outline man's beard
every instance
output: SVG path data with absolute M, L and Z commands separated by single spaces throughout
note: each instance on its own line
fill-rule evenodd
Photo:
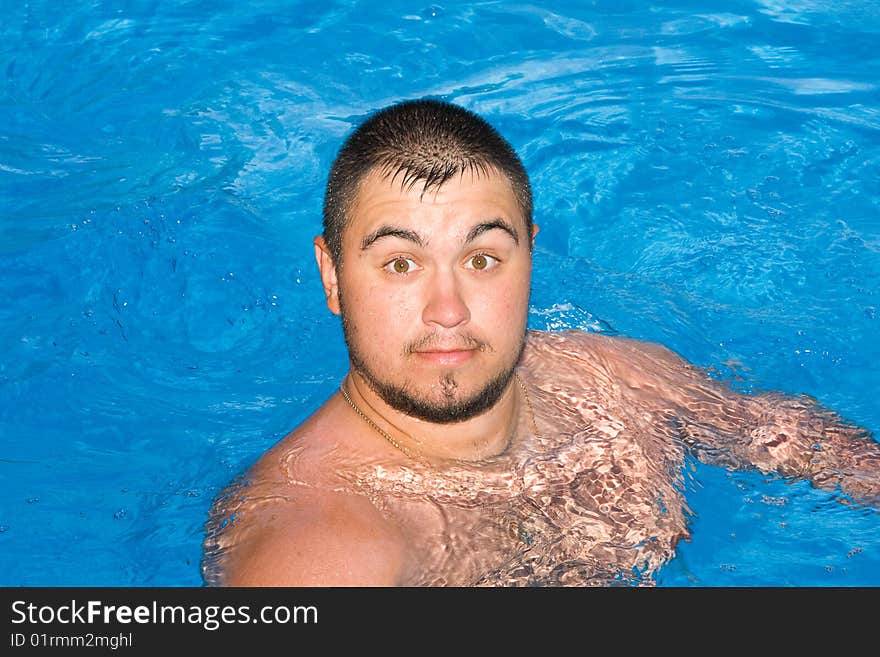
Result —
M 343 332 L 353 369 L 363 377 L 374 392 L 389 406 L 412 417 L 438 424 L 447 424 L 461 422 L 477 416 L 492 407 L 500 398 L 513 376 L 525 347 L 526 335 L 524 330 L 518 351 L 510 363 L 505 365 L 478 391 L 466 398 L 457 398 L 458 384 L 452 373 L 447 373 L 438 380 L 445 400 L 436 401 L 420 398 L 406 385 L 400 386 L 380 378 L 371 368 L 356 347 L 355 329 L 348 320 L 341 292 L 339 290 L 339 301 Z M 481 351 L 491 348 L 482 342 L 469 338 L 470 345 Z M 431 336 L 416 342 L 421 345 L 431 342 Z M 413 353 L 411 344 L 404 352 Z

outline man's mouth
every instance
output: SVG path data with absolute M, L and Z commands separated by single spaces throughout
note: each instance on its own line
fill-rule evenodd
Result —
M 474 348 L 468 349 L 442 349 L 436 348 L 425 350 L 415 351 L 414 354 L 420 360 L 433 364 L 444 366 L 451 366 L 463 364 L 473 358 L 479 350 Z

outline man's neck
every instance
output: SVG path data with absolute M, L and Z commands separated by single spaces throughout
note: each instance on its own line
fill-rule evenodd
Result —
M 410 416 L 390 406 L 375 392 L 358 372 L 351 370 L 343 383 L 343 388 L 353 404 L 376 433 L 405 455 L 423 460 L 434 460 L 453 459 L 467 461 L 477 461 L 502 454 L 507 448 L 517 430 L 520 416 L 527 411 L 515 377 L 511 378 L 502 394 L 493 406 L 475 417 L 459 422 L 446 424 L 434 423 Z

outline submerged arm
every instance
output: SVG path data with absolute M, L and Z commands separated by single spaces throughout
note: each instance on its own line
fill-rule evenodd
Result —
M 248 474 L 233 481 L 215 500 L 206 527 L 202 565 L 203 580 L 208 586 L 249 587 L 272 586 L 395 586 L 403 564 L 403 543 L 396 530 L 365 497 L 302 481 L 292 482 L 278 475 L 277 467 L 284 459 L 264 457 Z
M 787 477 L 808 479 L 817 488 L 841 493 L 855 502 L 880 506 L 880 445 L 868 430 L 851 423 L 834 411 L 805 395 L 789 396 L 776 392 L 745 395 L 710 377 L 705 372 L 660 345 L 620 339 L 614 349 L 621 351 L 615 359 L 622 371 L 622 379 L 639 394 L 647 394 L 663 405 L 666 416 L 681 438 L 700 460 L 732 469 L 756 468 L 765 473 L 775 472 Z

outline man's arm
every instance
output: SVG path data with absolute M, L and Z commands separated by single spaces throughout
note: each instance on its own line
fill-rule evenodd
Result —
M 292 490 L 255 504 L 238 506 L 233 519 L 214 540 L 218 547 L 214 552 L 215 581 L 222 586 L 240 587 L 369 586 L 395 586 L 398 582 L 403 561 L 402 542 L 395 531 L 368 500 L 359 496 L 307 489 Z
M 867 429 L 855 425 L 808 396 L 790 396 L 775 392 L 746 395 L 739 393 L 659 344 L 619 338 L 603 338 L 602 342 L 621 378 L 635 393 L 648 395 L 666 406 L 665 413 L 671 425 L 699 460 L 733 469 L 756 468 L 765 473 L 775 472 L 787 477 L 807 478 L 818 488 L 842 493 L 855 502 L 880 506 L 880 445 Z

